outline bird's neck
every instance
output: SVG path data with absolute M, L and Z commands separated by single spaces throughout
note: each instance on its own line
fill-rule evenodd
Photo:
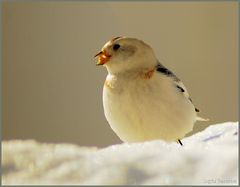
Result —
M 124 72 L 113 73 L 109 72 L 106 80 L 110 81 L 111 82 L 124 81 L 128 81 L 140 79 L 147 79 L 151 78 L 154 73 L 156 69 L 156 66 L 151 66 L 153 67 L 145 68 L 141 68 L 133 70 L 123 71 Z

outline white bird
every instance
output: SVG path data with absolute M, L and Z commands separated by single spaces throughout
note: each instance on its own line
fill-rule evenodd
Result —
M 181 139 L 189 132 L 193 130 L 194 123 L 198 120 L 204 121 L 208 120 L 197 116 L 198 109 L 195 108 L 185 86 L 178 77 L 160 63 L 157 59 L 152 48 L 147 44 L 142 41 L 135 38 L 121 37 L 116 37 L 106 43 L 100 52 L 95 55 L 98 60 L 97 65 L 102 65 L 106 67 L 108 72 L 103 90 L 103 103 L 105 116 L 113 131 L 118 135 L 121 140 L 129 143 L 161 139 L 168 142 L 177 141 L 182 145 Z

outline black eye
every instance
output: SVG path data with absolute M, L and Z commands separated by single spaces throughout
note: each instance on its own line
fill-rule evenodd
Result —
M 118 44 L 114 44 L 113 47 L 114 52 L 115 51 L 119 49 L 120 47 L 120 45 Z

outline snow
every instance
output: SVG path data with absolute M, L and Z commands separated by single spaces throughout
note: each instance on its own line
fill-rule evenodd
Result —
M 33 140 L 23 141 L 19 140 L 5 141 L 2 144 L 2 184 L 6 185 L 9 184 L 15 185 L 20 184 L 51 184 L 58 185 L 62 184 L 109 185 L 128 185 L 133 184 L 144 185 L 185 184 L 212 185 L 234 185 L 238 184 L 238 122 L 227 122 L 226 123 L 216 124 L 209 127 L 203 131 L 182 140 L 184 147 L 176 143 L 169 143 L 159 140 L 141 143 L 126 144 L 126 143 L 115 145 L 100 149 L 95 147 L 80 147 L 76 145 L 68 144 L 47 144 L 39 143 Z

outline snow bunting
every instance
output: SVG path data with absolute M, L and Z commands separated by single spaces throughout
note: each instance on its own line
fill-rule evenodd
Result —
M 136 142 L 160 139 L 167 141 L 177 141 L 182 145 L 181 139 L 189 132 L 192 131 L 194 124 L 197 120 L 206 120 L 197 116 L 198 109 L 195 108 L 185 86 L 176 75 L 160 63 L 157 59 L 152 48 L 147 44 L 142 41 L 135 38 L 121 37 L 116 37 L 106 43 L 100 52 L 95 55 L 98 60 L 97 65 L 102 65 L 106 67 L 108 72 L 103 90 L 103 101 L 104 111 L 106 118 L 114 132 L 119 136 L 122 141 L 129 142 Z

